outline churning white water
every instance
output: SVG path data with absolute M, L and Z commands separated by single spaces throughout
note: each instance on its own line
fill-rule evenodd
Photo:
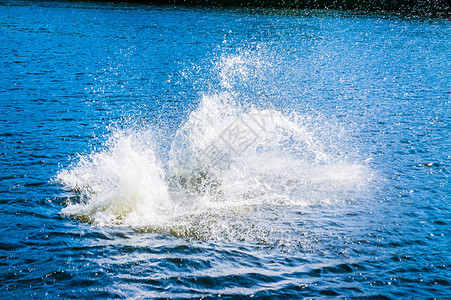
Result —
M 78 201 L 70 202 L 62 211 L 63 215 L 72 216 L 96 225 L 104 226 L 121 225 L 160 231 L 170 227 L 170 232 L 182 235 L 196 235 L 193 222 L 198 223 L 200 218 L 221 219 L 221 227 L 227 227 L 227 214 L 262 206 L 303 206 L 344 201 L 348 192 L 356 191 L 371 178 L 370 171 L 361 163 L 350 160 L 333 150 L 340 147 L 338 138 L 324 133 L 326 125 L 308 115 L 294 112 L 287 113 L 275 107 L 240 103 L 240 93 L 233 91 L 233 85 L 228 80 L 246 76 L 247 70 L 242 58 L 235 56 L 222 61 L 220 76 L 223 89 L 203 95 L 198 106 L 179 128 L 171 144 L 167 161 L 160 161 L 154 152 L 160 141 L 155 139 L 151 130 L 133 128 L 128 130 L 115 130 L 99 151 L 80 156 L 76 163 L 58 174 L 57 181 L 70 190 L 78 194 Z

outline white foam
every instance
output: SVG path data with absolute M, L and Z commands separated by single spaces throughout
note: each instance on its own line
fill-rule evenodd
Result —
M 246 63 L 240 56 L 223 60 L 222 84 L 227 90 L 203 95 L 197 109 L 190 114 L 187 120 L 178 130 L 169 150 L 169 160 L 164 163 L 160 162 L 153 151 L 154 145 L 164 141 L 152 140 L 152 133 L 148 130 L 133 128 L 127 131 L 116 130 L 101 150 L 80 156 L 77 163 L 58 174 L 57 179 L 63 186 L 79 195 L 80 201 L 69 205 L 62 210 L 62 214 L 76 217 L 101 226 L 118 225 L 155 228 L 189 226 L 196 218 L 212 210 L 219 211 L 234 208 L 271 204 L 300 206 L 340 199 L 337 195 L 356 189 L 369 181 L 370 173 L 361 163 L 347 161 L 326 147 L 334 143 L 319 131 L 324 129 L 324 124 L 318 124 L 315 132 L 315 120 L 298 113 L 285 114 L 273 108 L 240 104 L 240 93 L 234 93 L 229 79 L 247 75 Z
M 173 204 L 170 198 L 167 185 L 164 179 L 163 171 L 156 158 L 149 142 L 144 140 L 149 136 L 143 133 L 122 132 L 118 131 L 107 141 L 104 150 L 81 156 L 78 163 L 70 168 L 59 173 L 56 179 L 67 188 L 77 192 L 81 198 L 81 203 L 71 204 L 62 210 L 63 214 L 81 217 L 99 225 L 123 224 L 134 225 L 161 223 L 173 210 Z

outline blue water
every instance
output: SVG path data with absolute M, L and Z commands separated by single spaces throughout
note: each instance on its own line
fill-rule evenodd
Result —
M 0 295 L 5 299 L 44 298 L 199 298 L 203 297 L 334 298 L 447 298 L 451 293 L 450 250 L 451 78 L 451 20 L 330 11 L 215 9 L 82 2 L 0 1 Z M 223 167 L 214 165 L 208 156 L 212 145 L 221 150 Z M 228 130 L 234 127 L 249 130 L 238 145 Z M 259 130 L 254 114 L 270 116 Z

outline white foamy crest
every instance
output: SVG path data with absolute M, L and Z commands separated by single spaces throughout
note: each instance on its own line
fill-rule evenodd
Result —
M 225 93 L 212 96 L 204 96 L 200 106 L 180 129 L 172 145 L 168 173 L 171 183 L 191 194 L 210 194 L 211 200 L 207 204 L 214 207 L 240 204 L 285 203 L 304 205 L 313 201 L 322 201 L 344 188 L 353 188 L 365 182 L 365 168 L 359 165 L 341 162 L 323 146 L 322 142 L 296 114 L 287 117 L 275 109 L 259 109 L 255 107 L 245 108 L 236 104 L 235 95 Z
M 142 225 L 142 222 L 149 223 L 160 223 L 174 212 L 164 177 L 163 171 L 156 158 L 148 140 L 148 135 L 141 132 L 129 133 L 117 131 L 107 142 L 104 150 L 81 156 L 77 164 L 59 173 L 57 177 L 57 181 L 79 194 L 81 199 L 80 203 L 72 203 L 62 210 L 63 214 L 76 216 L 98 225 L 124 224 L 131 225 Z

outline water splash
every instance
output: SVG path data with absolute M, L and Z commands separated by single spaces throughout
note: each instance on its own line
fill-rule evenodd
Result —
M 117 224 L 138 225 L 144 222 L 161 222 L 173 207 L 164 178 L 163 172 L 149 142 L 149 135 L 144 132 L 125 132 L 117 131 L 109 139 L 104 146 L 103 150 L 79 157 L 78 163 L 70 168 L 59 173 L 56 179 L 65 187 L 77 193 L 81 199 L 79 203 L 71 204 L 62 210 L 62 214 L 75 216 L 98 225 L 110 225 Z
M 114 131 L 101 150 L 80 156 L 77 163 L 57 175 L 57 181 L 78 195 L 79 201 L 70 204 L 62 210 L 62 215 L 73 216 L 96 225 L 107 226 L 116 225 L 136 227 L 146 231 L 167 232 L 178 236 L 205 237 L 237 235 L 239 226 L 232 226 L 232 215 L 253 215 L 254 208 L 268 205 L 301 207 L 309 205 L 343 200 L 370 179 L 370 174 L 363 164 L 350 162 L 334 151 L 340 142 L 332 136 L 325 139 L 323 124 L 311 117 L 293 112 L 286 114 L 281 109 L 240 101 L 242 94 L 234 89 L 237 83 L 255 75 L 250 73 L 249 62 L 243 57 L 234 56 L 220 61 L 221 90 L 217 92 L 204 94 L 198 106 L 178 130 L 171 144 L 167 162 L 160 162 L 154 152 L 155 145 L 163 141 L 154 140 L 150 130 L 136 129 Z M 258 60 L 252 60 L 253 68 Z

